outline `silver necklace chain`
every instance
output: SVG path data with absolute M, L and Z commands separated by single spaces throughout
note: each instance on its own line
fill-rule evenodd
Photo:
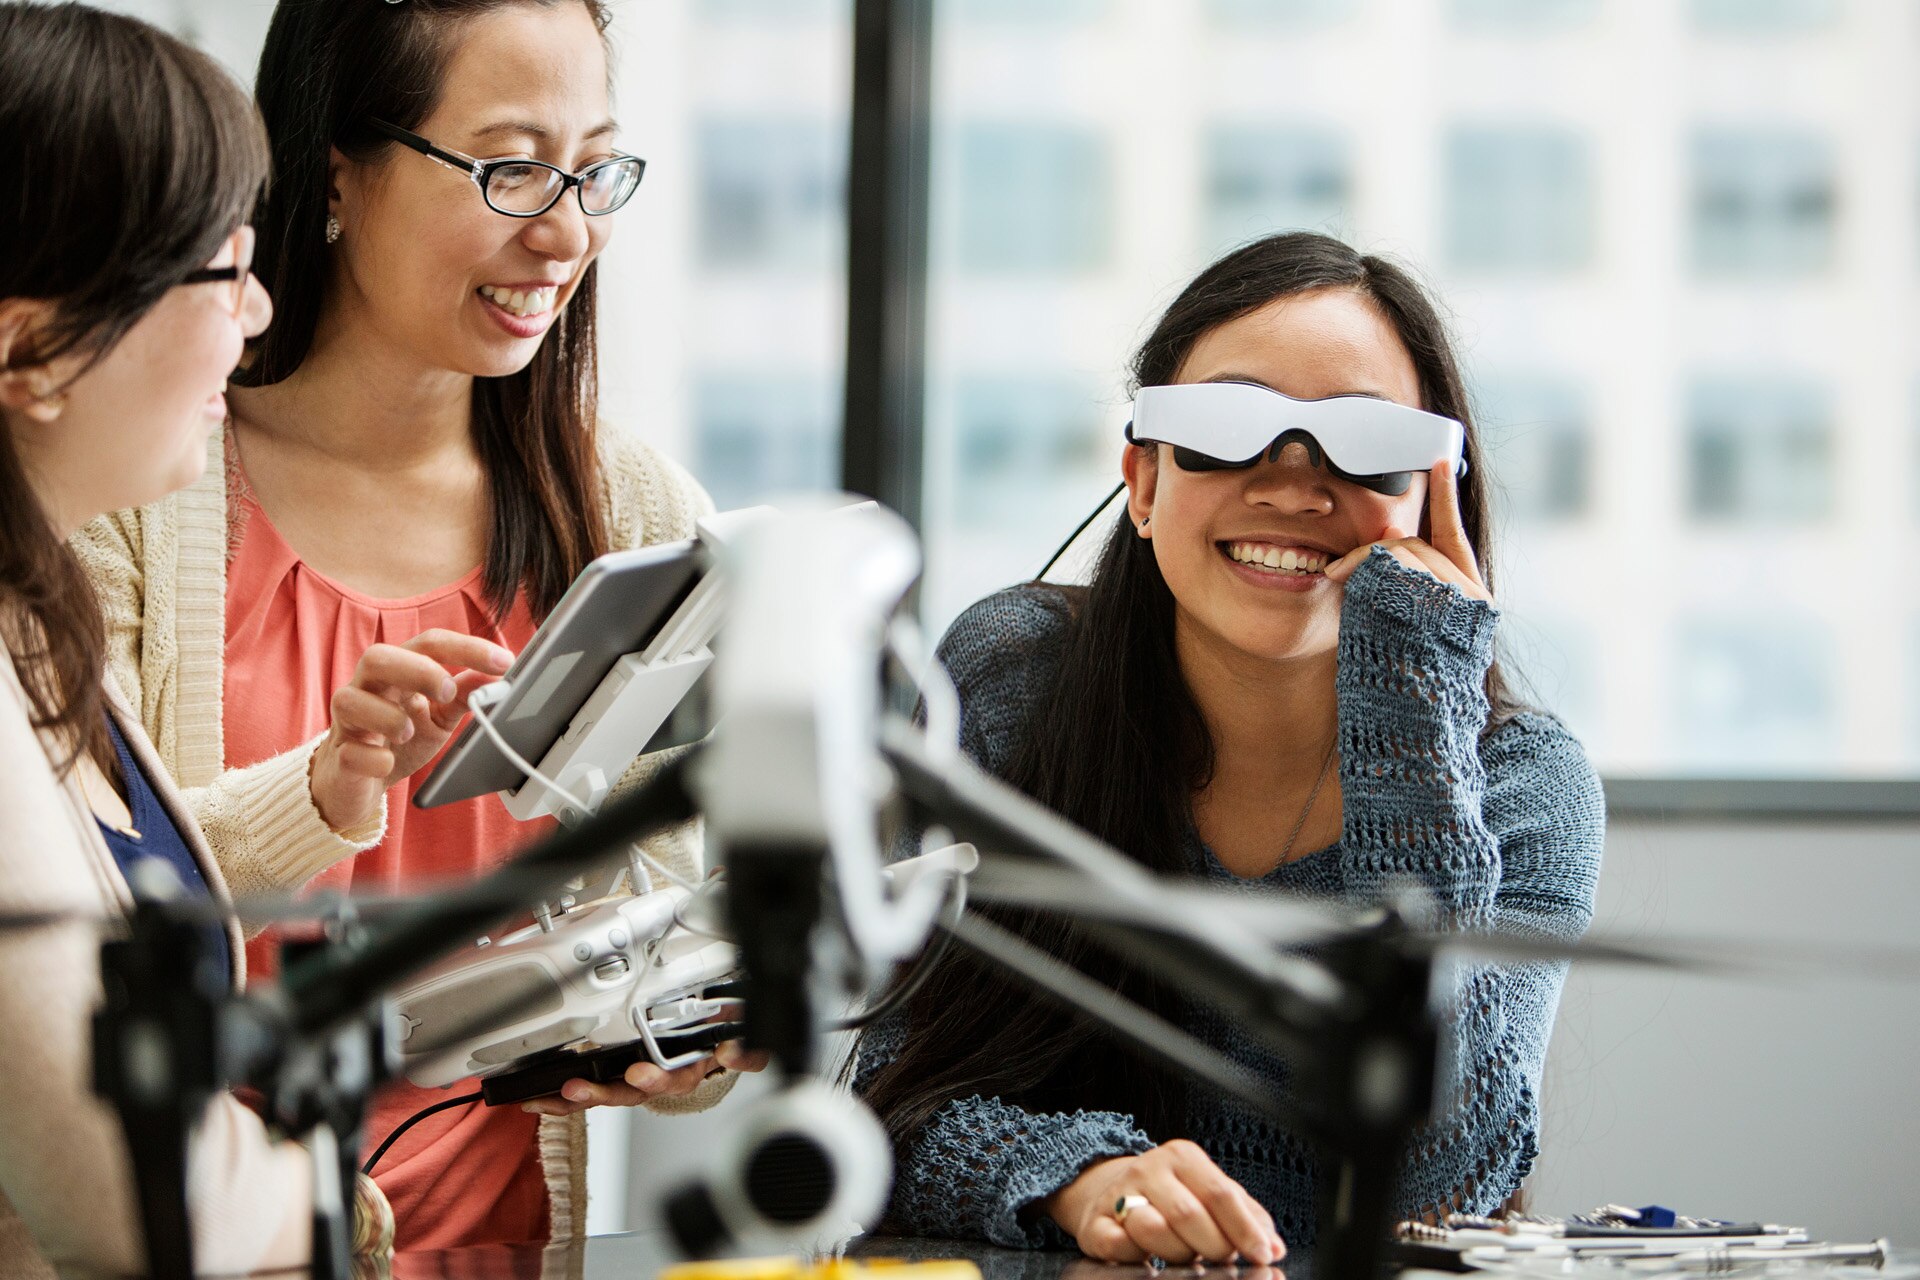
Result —
M 1299 816 L 1295 822 L 1284 845 L 1280 860 L 1283 865 L 1288 862 L 1296 842 L 1330 773 L 1337 747 L 1338 739 L 1336 734 L 1334 741 L 1330 744 L 1317 779 Z

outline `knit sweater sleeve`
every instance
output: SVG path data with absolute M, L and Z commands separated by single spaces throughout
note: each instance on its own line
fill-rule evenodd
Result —
M 1451 927 L 1513 929 L 1565 939 L 1580 936 L 1590 921 L 1604 833 L 1604 801 L 1598 780 L 1577 741 L 1551 716 L 1521 712 L 1487 733 L 1489 710 L 1483 681 L 1492 659 L 1497 611 L 1377 550 L 1350 578 L 1343 607 L 1337 683 L 1342 748 L 1343 870 L 1350 893 L 1372 898 L 1414 886 L 1428 893 L 1441 921 Z M 1454 984 L 1444 1109 L 1416 1138 L 1401 1195 L 1405 1216 L 1491 1211 L 1516 1190 L 1538 1156 L 1539 1082 L 1565 970 L 1564 964 L 1467 965 Z
M 1155 1145 L 1130 1117 L 1114 1112 L 1088 1111 L 1037 1113 L 996 1098 L 975 1095 L 947 1103 L 899 1147 L 887 1223 L 894 1232 L 939 1238 L 980 1239 L 1011 1248 L 1061 1247 L 1071 1243 L 1049 1217 L 1028 1211 L 1029 1206 L 1069 1183 L 1083 1170 L 1101 1159 L 1143 1153 Z M 877 1067 L 899 1051 L 910 1032 L 903 1016 L 879 1021 L 861 1037 L 853 1080 L 855 1093 L 864 1093 Z
M 1111 1112 L 1036 1113 L 1003 1099 L 974 1096 L 949 1101 L 900 1146 L 888 1224 L 894 1229 L 928 1236 L 987 1240 L 1004 1246 L 1033 1248 L 1070 1243 L 1049 1218 L 1026 1211 L 1033 1202 L 1053 1193 L 1099 1159 L 1141 1153 L 1154 1145 L 1131 1117 Z M 1028 717 L 1036 711 L 1060 659 L 1068 608 L 1065 596 L 1050 588 L 1021 587 L 999 593 L 972 606 L 951 625 L 937 653 L 954 682 L 961 699 L 961 747 L 987 770 L 1003 773 Z M 854 1076 L 855 1092 L 864 1092 L 877 1068 L 895 1055 L 911 1031 L 902 1014 L 877 1024 L 861 1037 Z

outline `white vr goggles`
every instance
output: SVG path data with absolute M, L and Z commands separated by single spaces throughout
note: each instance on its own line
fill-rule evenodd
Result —
M 1367 489 L 1394 496 L 1406 493 L 1414 473 L 1428 471 L 1444 459 L 1453 462 L 1456 475 L 1465 475 L 1464 427 L 1455 420 L 1370 396 L 1346 395 L 1317 400 L 1298 400 L 1260 385 L 1240 382 L 1212 382 L 1141 388 L 1136 397 L 1125 439 L 1134 444 L 1163 443 L 1172 447 L 1174 464 L 1187 471 L 1240 469 L 1278 458 L 1286 445 L 1297 440 L 1305 446 L 1314 464 Z

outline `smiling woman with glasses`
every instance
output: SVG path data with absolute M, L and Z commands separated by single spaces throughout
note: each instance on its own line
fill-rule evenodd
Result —
M 254 82 L 273 149 L 274 184 L 258 217 L 257 267 L 279 311 L 234 381 L 231 420 L 213 443 L 208 477 L 177 499 L 92 526 L 82 544 L 116 619 L 115 673 L 154 725 L 170 767 L 189 783 L 223 865 L 241 891 L 405 889 L 484 874 L 545 830 L 515 821 L 495 796 L 422 811 L 410 805 L 414 782 L 463 718 L 466 693 L 501 674 L 580 570 L 598 553 L 689 537 L 709 499 L 678 465 L 597 419 L 596 266 L 644 169 L 616 145 L 601 0 L 279 0 Z M 406 1133 L 377 1167 L 406 1248 L 569 1237 L 585 1229 L 585 1104 L 642 1104 L 693 1110 L 717 1100 L 729 1081 L 705 1077 L 749 1060 L 729 1049 L 670 1076 L 647 1063 L 608 1085 L 577 1081 L 528 1109 L 469 1106 L 441 1112 Z M 366 1129 L 370 1146 L 443 1094 L 397 1085 L 377 1098 Z M 663 835 L 650 852 L 691 879 L 702 876 L 696 828 Z M 270 972 L 276 938 L 253 943 L 250 957 Z

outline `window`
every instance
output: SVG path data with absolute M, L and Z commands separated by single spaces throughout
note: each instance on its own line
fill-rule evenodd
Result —
M 1562 271 L 1585 265 L 1592 255 L 1595 195 L 1587 140 L 1579 134 L 1555 127 L 1462 127 L 1450 131 L 1445 148 L 1445 242 L 1453 265 L 1470 270 Z
M 1304 28 L 1326 25 L 1348 18 L 1355 10 L 1356 0 L 1207 0 L 1208 15 L 1216 24 L 1238 28 L 1273 26 Z
M 1454 24 L 1464 30 L 1476 32 L 1534 32 L 1572 29 L 1588 22 L 1596 15 L 1599 0 L 1451 0 L 1450 10 Z
M 969 603 L 994 590 L 1032 576 L 1056 544 L 1117 481 L 1118 432 L 1106 429 L 1097 389 L 1073 377 L 1050 373 L 977 373 L 958 376 L 942 402 L 951 408 L 947 424 L 936 422 L 929 442 L 927 512 L 928 537 L 963 550 L 931 566 L 922 608 L 942 626 Z
M 1907 753 L 1906 763 L 1910 770 L 1920 769 L 1920 616 L 1916 616 L 1910 627 L 1904 665 L 1907 692 L 1906 703 L 1908 712 Z
M 708 488 L 718 508 L 724 509 L 754 504 L 782 492 L 836 488 L 840 416 L 839 389 L 830 378 L 810 373 L 773 374 L 713 371 L 700 377 L 695 394 L 698 453 L 696 472 Z
M 1692 146 L 1692 239 L 1695 270 L 1711 275 L 1803 273 L 1823 269 L 1832 261 L 1837 199 L 1832 149 L 1825 138 L 1805 133 L 1715 129 L 1698 132 Z
M 1111 0 L 938 0 L 939 16 L 943 22 L 950 18 L 961 23 L 1036 23 L 1085 21 L 1105 16 Z
M 1783 616 L 1784 606 L 1745 616 L 1695 620 L 1684 625 L 1679 636 L 1672 726 L 1680 767 L 1707 772 L 1830 772 L 1826 758 L 1833 745 L 1832 686 L 1834 663 L 1824 629 L 1810 619 Z
M 815 21 L 838 17 L 844 22 L 850 13 L 851 0 L 698 0 L 697 14 L 712 21 L 766 20 L 771 19 L 793 22 Z
M 1100 266 L 1109 257 L 1111 192 L 1108 150 L 1102 135 L 1090 128 L 1045 121 L 973 122 L 962 126 L 959 142 L 960 255 L 963 267 L 981 273 L 1079 272 Z
M 1834 480 L 1829 399 L 1823 387 L 1808 381 L 1776 377 L 1744 379 L 1710 377 L 1697 380 L 1689 392 L 1687 449 L 1689 510 L 1694 517 L 1711 520 L 1784 521 L 1802 522 L 1820 520 L 1831 512 Z
M 1500 509 L 1526 521 L 1569 519 L 1586 514 L 1590 497 L 1591 429 L 1584 387 L 1570 379 L 1541 375 L 1516 374 L 1483 379 L 1477 387 L 1476 406 L 1480 446 Z
M 1695 26 L 1702 31 L 1719 34 L 1790 32 L 1817 28 L 1833 23 L 1841 10 L 1839 0 L 1692 0 L 1692 15 Z
M 1322 129 L 1223 124 L 1210 127 L 1206 136 L 1205 249 L 1210 255 L 1271 232 L 1301 228 L 1333 230 L 1350 205 L 1352 180 L 1346 142 L 1338 133 Z
M 845 226 L 844 201 L 846 146 L 842 127 L 821 119 L 706 119 L 698 128 L 695 156 L 699 169 L 699 236 L 702 262 L 709 267 L 730 270 L 747 268 L 819 271 L 835 268 L 844 255 Z
M 1563 615 L 1548 614 L 1539 616 L 1503 603 L 1500 622 L 1501 668 L 1510 689 L 1521 702 L 1561 717 L 1589 748 L 1599 739 L 1601 703 L 1597 681 L 1595 638 L 1591 628 Z
M 1522 693 L 1569 719 L 1603 775 L 1650 777 L 1792 768 L 1831 778 L 1920 769 L 1898 721 L 1920 676 L 1831 654 L 1817 706 L 1774 717 L 1820 727 L 1833 751 L 1786 764 L 1748 745 L 1725 707 L 1695 690 L 1713 729 L 1676 734 L 1683 672 L 1777 670 L 1782 660 L 1698 633 L 1785 608 L 1807 634 L 1843 646 L 1920 613 L 1920 575 L 1885 574 L 1881 593 L 1782 589 L 1783 558 L 1797 581 L 1828 561 L 1865 565 L 1920 519 L 1920 364 L 1920 315 L 1886 304 L 1920 240 L 1914 128 L 1842 133 L 1838 122 L 1886 119 L 1886 84 L 1844 72 L 1886 35 L 1911 40 L 1919 0 L 1891 0 L 1901 19 L 1866 20 L 1875 5 L 1834 3 L 1835 22 L 1749 38 L 1708 36 L 1692 1 L 1584 0 L 1106 0 L 1079 26 L 965 28 L 942 47 L 933 83 L 935 163 L 922 502 L 927 570 L 921 618 L 935 632 L 971 601 L 1031 574 L 1115 481 L 1127 362 L 1162 311 L 1218 252 L 1283 227 L 1319 228 L 1403 261 L 1434 290 L 1475 393 L 1481 467 L 1493 483 L 1501 635 Z M 1881 271 L 1853 260 L 1853 206 L 1873 195 L 1889 236 Z M 1860 458 L 1887 461 L 1867 477 L 1881 520 L 1867 520 L 1847 485 Z M 1419 75 L 1382 74 L 1382 49 L 1423 59 Z M 1776 22 L 1772 0 L 1738 0 L 1752 30 Z M 1668 71 L 1644 93 L 1619 78 L 1627 65 Z M 1059 577 L 1084 569 L 1097 534 L 1078 544 Z M 992 124 L 1046 141 L 994 140 L 971 126 Z M 1091 423 L 1087 461 L 1071 442 L 1072 421 Z M 982 15 L 1018 0 L 950 0 Z M 1723 136 L 1767 140 L 1753 149 L 1704 145 Z M 1780 115 L 1805 95 L 1816 114 Z M 987 178 L 1026 189 L 979 193 Z

